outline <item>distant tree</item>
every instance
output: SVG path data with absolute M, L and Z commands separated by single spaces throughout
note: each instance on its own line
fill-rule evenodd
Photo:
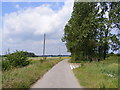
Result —
M 36 55 L 35 54 L 30 52 L 24 51 L 23 53 L 28 57 L 35 57 Z

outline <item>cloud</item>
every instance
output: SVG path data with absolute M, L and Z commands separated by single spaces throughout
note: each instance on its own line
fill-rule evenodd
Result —
M 64 2 L 64 1 L 67 1 L 67 0 L 3 0 L 2 2 Z M 69 1 L 69 0 L 68 0 Z M 70 0 L 71 1 L 71 0 Z
M 64 27 L 69 19 L 70 19 L 72 11 L 73 6 L 73 2 L 65 2 L 64 6 L 60 9 L 61 10 L 56 11 L 51 8 L 49 4 L 47 6 L 47 4 L 36 7 L 29 8 L 25 9 L 20 9 L 19 11 L 10 13 L 5 15 L 3 18 L 3 33 L 4 45 L 6 48 L 11 46 L 11 49 L 13 46 L 17 46 L 18 42 L 21 45 L 26 46 L 23 44 L 29 45 L 27 44 L 31 44 L 27 42 L 31 41 L 33 45 L 33 43 L 37 42 L 36 44 L 40 43 L 43 38 L 43 34 L 46 33 L 47 35 L 48 42 L 52 44 L 53 42 L 56 46 L 59 40 L 60 41 L 61 38 L 63 34 L 63 31 Z M 17 8 L 20 8 L 18 7 L 20 6 L 16 5 Z M 51 40 L 52 38 L 54 40 Z M 29 46 L 28 46 L 29 48 L 31 47 Z M 50 37 L 51 39 L 49 39 Z M 38 47 L 37 45 L 36 47 Z
M 19 4 L 16 4 L 15 8 L 19 9 L 20 8 Z
M 7 36 L 11 34 L 12 35 L 16 35 L 22 33 L 27 33 L 25 34 L 32 33 L 34 34 L 32 35 L 38 35 L 46 33 L 50 33 L 56 31 L 57 29 L 57 31 L 64 28 L 64 27 L 66 23 L 70 17 L 70 14 L 72 10 L 72 5 L 70 3 L 66 2 L 64 7 L 62 9 L 57 12 L 51 9 L 49 5 L 44 5 L 37 7 L 33 8 L 29 8 L 25 10 L 21 10 L 17 12 L 15 12 L 5 15 L 4 20 L 4 32 L 5 36 Z

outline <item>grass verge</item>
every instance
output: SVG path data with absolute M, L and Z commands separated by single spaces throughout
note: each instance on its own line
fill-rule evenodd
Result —
M 42 77 L 45 73 L 46 72 L 56 64 L 60 61 L 61 61 L 61 60 L 57 58 L 55 59 L 49 59 L 45 61 L 42 63 L 38 60 L 34 61 L 36 60 L 32 60 L 32 63 L 28 66 L 21 68 L 19 68 L 3 72 L 2 77 L 2 88 L 29 88 L 31 84 L 35 83 L 38 79 Z
M 73 71 L 75 75 L 79 81 L 81 86 L 88 88 L 118 88 L 118 59 L 120 59 L 120 57 L 115 56 L 111 56 L 113 57 L 110 57 L 103 61 L 99 62 L 84 63 L 81 67 L 74 69 Z

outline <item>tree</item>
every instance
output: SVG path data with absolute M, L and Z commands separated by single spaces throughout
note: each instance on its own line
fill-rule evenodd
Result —
M 114 51 L 118 50 L 120 47 L 120 32 L 119 34 L 120 30 L 120 2 L 111 2 L 113 3 L 109 3 L 110 10 L 109 15 L 109 20 L 111 21 L 112 29 L 113 27 L 115 31 L 116 28 L 116 32 L 119 32 L 115 35 L 116 34 L 111 35 L 111 49 Z
M 33 53 L 25 51 L 22 52 L 28 57 L 34 57 L 37 56 Z
M 101 59 L 105 59 L 108 52 L 109 48 L 116 50 L 118 50 L 119 44 L 119 38 L 118 40 L 119 34 L 117 35 L 112 34 L 111 31 L 113 28 L 114 27 L 119 28 L 120 23 L 119 22 L 119 18 L 118 18 L 120 14 L 119 13 L 119 4 L 117 3 L 113 4 L 111 1 L 110 3 L 104 2 L 98 3 L 94 2 L 94 3 L 89 2 L 85 3 L 81 2 L 75 2 L 74 5 L 72 14 L 71 18 L 66 25 L 64 29 L 64 36 L 62 39 L 63 42 L 66 42 L 66 46 L 69 52 L 71 52 L 72 59 L 75 60 L 90 60 L 96 58 Z M 114 8 L 112 7 L 115 7 L 116 4 L 118 7 Z
M 120 20 L 119 18 L 120 14 L 119 9 L 120 11 L 120 6 L 119 8 L 120 3 L 116 2 L 109 2 L 111 3 L 105 2 L 101 2 L 99 6 L 100 6 L 101 12 L 98 14 L 99 20 L 100 18 L 99 23 L 99 32 L 100 38 L 99 40 L 103 43 L 99 46 L 100 48 L 100 49 L 102 52 L 102 56 L 104 57 L 101 57 L 105 59 L 109 49 L 111 48 L 114 52 L 115 51 L 119 49 L 120 42 L 119 41 L 119 34 L 115 35 L 112 33 L 110 32 L 114 29 L 112 28 L 118 28 L 116 29 L 120 30 L 120 24 L 119 20 Z M 101 53 L 98 54 L 101 55 Z
M 96 33 L 95 28 L 96 30 L 95 15 L 96 11 L 97 13 L 97 9 L 95 9 L 95 8 L 97 4 L 95 3 L 89 3 L 89 2 L 87 3 L 75 2 L 74 5 L 72 16 L 67 25 L 66 24 L 64 31 L 65 29 L 64 38 L 63 36 L 63 41 L 66 41 L 66 45 L 68 49 L 68 51 L 70 51 L 72 55 L 71 55 L 74 60 L 85 59 L 89 59 L 94 52 L 94 48 L 96 47 L 95 41 L 96 43 L 95 37 Z

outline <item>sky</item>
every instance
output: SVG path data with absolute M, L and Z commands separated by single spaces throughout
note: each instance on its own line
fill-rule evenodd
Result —
M 64 31 L 64 27 L 70 18 L 73 10 L 73 0 L 70 1 L 72 2 L 67 2 L 67 0 L 66 1 L 60 2 L 2 2 L 2 13 L 0 16 L 0 20 L 2 19 L 3 22 L 0 22 L 1 26 L 0 24 L 0 33 L 2 33 L 2 41 L 1 39 L 2 45 L 2 52 L 0 52 L 0 54 L 6 54 L 6 53 L 9 48 L 11 53 L 15 51 L 16 50 L 22 50 L 35 53 L 36 55 L 40 55 L 42 54 L 43 44 L 43 37 L 45 32 L 46 34 L 46 54 L 54 54 L 58 55 L 59 53 L 68 55 L 70 54 L 67 50 L 64 42 L 61 41 L 62 36 L 63 38 Z M 60 53 L 59 51 L 60 48 Z M 0 5 L 1 7 L 1 3 Z M 3 30 L 2 28 L 3 26 Z M 0 48 L 1 50 L 1 46 Z
M 55 54 L 57 55 L 61 53 L 62 54 L 70 54 L 67 50 L 64 42 L 61 41 L 62 36 L 63 38 L 64 31 L 64 27 L 69 20 L 71 16 L 71 14 L 73 10 L 73 0 L 49 0 L 43 1 L 45 0 L 38 0 L 41 2 L 37 2 L 37 0 L 34 0 L 34 2 L 30 0 L 21 0 L 4 0 L 4 2 L 0 3 L 0 7 L 2 7 L 0 11 L 0 37 L 3 36 L 0 39 L 0 55 L 2 54 L 6 54 L 6 53 L 8 50 L 9 49 L 11 53 L 17 50 L 22 50 L 35 53 L 37 55 L 41 55 L 43 50 L 43 37 L 45 32 L 46 34 L 46 50 L 45 54 Z M 119 33 L 115 30 L 113 30 L 112 33 Z

